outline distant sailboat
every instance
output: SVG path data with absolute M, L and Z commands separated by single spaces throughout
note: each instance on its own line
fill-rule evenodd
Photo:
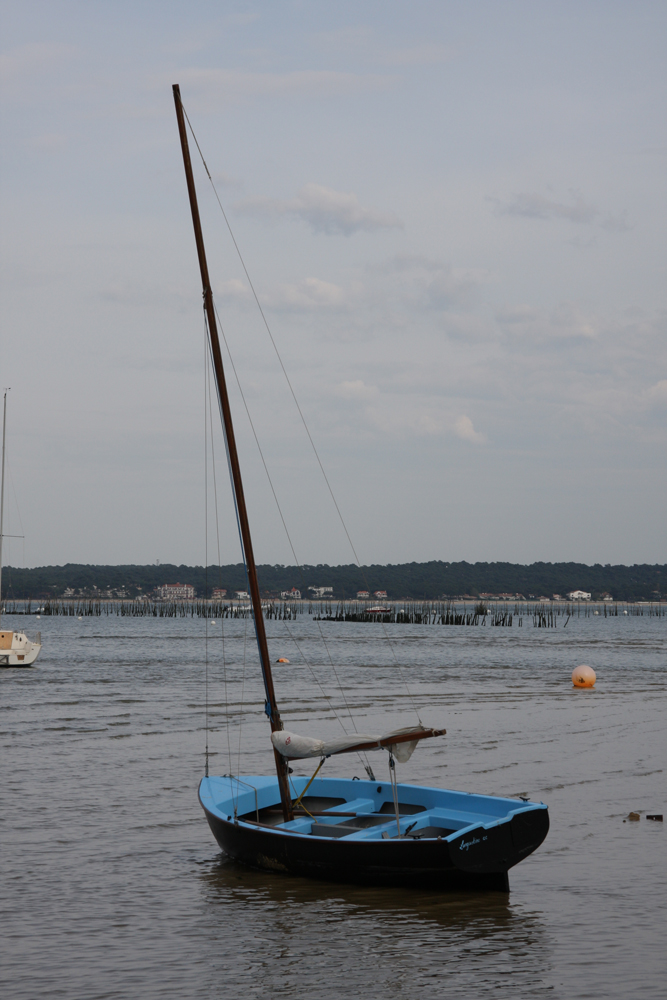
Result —
M 226 854 L 252 867 L 338 881 L 447 888 L 509 890 L 507 871 L 534 851 L 544 841 L 549 825 L 547 806 L 541 803 L 400 783 L 396 781 L 395 761 L 406 763 L 422 739 L 444 736 L 445 730 L 416 725 L 375 734 L 356 733 L 322 741 L 285 730 L 276 699 L 246 505 L 219 340 L 180 93 L 176 84 L 173 92 L 202 282 L 204 303 L 235 504 L 249 589 L 266 700 L 264 709 L 270 725 L 276 774 L 208 776 L 208 761 L 198 796 L 215 839 Z M 318 777 L 324 760 L 340 753 L 384 751 L 389 755 L 390 779 L 377 781 L 369 764 L 367 780 Z M 292 776 L 289 761 L 308 758 L 321 760 L 312 778 Z M 377 606 L 368 611 L 382 613 L 386 608 Z
M 10 631 L 2 629 L 2 559 L 3 537 L 10 537 L 3 534 L 4 518 L 4 492 L 5 470 L 6 435 L 7 391 L 5 389 L 3 407 L 2 460 L 2 467 L 0 485 L 0 667 L 28 666 L 34 663 L 41 649 L 41 634 L 37 634 L 36 641 L 31 641 L 23 631 Z

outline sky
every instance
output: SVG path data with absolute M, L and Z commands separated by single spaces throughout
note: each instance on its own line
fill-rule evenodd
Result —
M 8 385 L 6 531 L 4 559 L 13 565 L 238 562 L 239 552 L 220 433 L 214 426 L 214 459 L 205 460 L 205 349 L 201 289 L 171 90 L 176 83 L 360 561 L 667 562 L 666 74 L 667 6 L 662 2 L 491 0 L 193 2 L 102 0 L 1 0 L 0 5 L 1 214 L 0 389 Z M 214 292 L 227 343 L 291 540 L 287 539 L 230 364 L 228 375 L 257 562 L 349 563 L 355 561 L 200 159 L 194 164 Z

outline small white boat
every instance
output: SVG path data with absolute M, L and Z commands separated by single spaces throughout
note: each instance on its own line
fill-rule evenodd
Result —
M 28 666 L 34 663 L 41 649 L 41 634 L 37 633 L 32 640 L 22 631 L 10 631 L 2 630 L 1 624 L 2 608 L 2 544 L 4 536 L 3 531 L 4 507 L 4 482 L 6 439 L 6 425 L 7 391 L 4 392 L 3 415 L 2 458 L 0 485 L 0 667 Z
M 13 667 L 29 666 L 34 663 L 41 649 L 41 633 L 37 632 L 31 640 L 26 633 L 19 631 L 0 630 L 0 667 Z

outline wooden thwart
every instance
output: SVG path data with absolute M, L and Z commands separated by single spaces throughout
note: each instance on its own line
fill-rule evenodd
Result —
M 314 809 L 306 811 L 304 807 L 303 811 L 295 807 L 294 812 L 295 817 L 316 816 L 328 816 L 335 817 L 339 816 L 354 817 L 361 815 L 356 811 L 334 811 L 316 810 Z M 277 808 L 268 808 L 265 812 L 272 814 L 282 813 L 282 809 Z

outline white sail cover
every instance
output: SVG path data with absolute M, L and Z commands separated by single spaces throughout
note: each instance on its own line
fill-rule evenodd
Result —
M 276 731 L 271 734 L 271 740 L 276 750 L 283 756 L 290 759 L 299 759 L 313 757 L 324 757 L 347 751 L 362 744 L 376 744 L 364 747 L 364 752 L 368 750 L 386 749 L 393 754 L 399 763 L 408 762 L 419 740 L 401 742 L 393 744 L 387 742 L 392 738 L 418 731 L 413 726 L 386 732 L 382 735 L 355 733 L 328 740 L 321 740 L 298 735 L 285 730 Z

